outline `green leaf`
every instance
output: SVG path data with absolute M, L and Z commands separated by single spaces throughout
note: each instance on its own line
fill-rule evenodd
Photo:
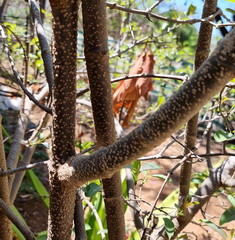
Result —
M 37 235 L 36 240 L 47 240 L 47 231 L 43 231 L 36 234 L 36 237 Z
M 235 135 L 232 134 L 232 133 L 221 130 L 219 130 L 214 133 L 214 137 L 215 141 L 220 142 L 222 142 L 230 140 L 235 139 Z
M 174 226 L 174 225 L 171 219 L 167 218 L 163 218 L 165 224 L 165 228 L 169 239 L 173 236 L 175 227 Z
M 234 208 L 235 206 L 235 199 L 232 195 L 228 195 L 228 197 L 227 197 L 230 202 Z
M 234 10 L 230 8 L 226 8 L 225 10 L 235 15 L 235 10 Z
M 86 186 L 81 189 L 84 191 L 86 197 L 91 197 L 102 189 L 101 186 L 97 185 L 99 184 L 93 183 L 91 183 Z
M 225 0 L 227 1 L 235 3 L 235 0 Z
M 32 170 L 27 170 L 26 173 L 27 178 L 30 180 L 38 194 L 39 194 L 43 202 L 48 209 L 49 207 L 49 194 L 45 187 L 44 187 L 42 183 L 36 175 Z
M 205 219 L 201 219 L 200 221 L 206 224 L 211 228 L 220 234 L 224 240 L 228 239 L 227 238 L 227 236 L 226 232 L 225 232 L 218 226 L 209 220 Z
M 160 168 L 157 164 L 153 162 L 148 162 L 150 163 L 146 163 L 142 164 L 141 169 L 140 167 L 140 172 L 151 170 L 155 170 Z
M 20 231 L 13 223 L 12 225 L 12 229 L 17 238 L 17 240 L 26 240 L 22 233 Z
M 192 4 L 191 4 L 188 9 L 187 14 L 188 16 L 191 15 L 195 14 L 196 10 L 196 6 L 195 6 Z
M 15 206 L 16 205 L 12 205 L 11 208 L 11 209 L 15 214 L 15 216 L 16 214 L 18 218 L 25 224 L 26 224 L 26 221 L 25 220 L 18 210 Z
M 154 174 L 150 176 L 154 177 L 159 178 L 165 180 L 166 180 L 167 176 L 162 174 Z M 172 179 L 169 178 L 168 180 L 169 182 L 173 182 Z
M 219 224 L 222 225 L 224 224 L 232 221 L 235 220 L 235 207 L 232 207 L 226 210 L 225 211 L 222 215 L 221 215 Z

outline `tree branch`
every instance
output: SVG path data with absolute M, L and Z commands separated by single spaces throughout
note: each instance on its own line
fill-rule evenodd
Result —
M 30 240 L 34 240 L 35 238 L 34 234 L 31 232 L 28 226 L 22 223 L 22 222 L 14 213 L 6 204 L 0 197 L 0 208 L 3 213 L 10 219 L 13 224 L 15 224 L 18 229 L 19 229 L 26 239 Z
M 121 168 L 142 156 L 149 151 L 161 143 L 187 121 L 220 90 L 222 89 L 225 84 L 235 76 L 235 30 L 232 30 L 218 45 L 216 49 L 210 57 L 193 75 L 190 80 L 185 83 L 166 103 L 162 105 L 158 111 L 154 113 L 142 124 L 125 137 L 121 138 L 113 144 L 107 147 L 101 149 L 89 156 L 78 156 L 72 157 L 68 163 L 60 167 L 59 174 L 59 178 L 64 180 L 71 177 L 74 184 L 79 186 L 88 181 L 94 179 L 103 178 L 111 176 L 113 172 Z
M 110 2 L 106 2 L 106 5 L 111 9 L 115 9 L 126 12 L 140 15 L 144 15 L 147 18 L 152 18 L 169 22 L 173 23 L 184 24 L 194 24 L 200 22 L 207 22 L 213 25 L 214 25 L 214 23 L 210 21 L 213 20 L 216 16 L 221 14 L 223 12 L 219 9 L 217 12 L 210 16 L 205 18 L 199 19 L 182 20 L 170 19 L 172 18 L 167 18 L 163 16 L 149 12 L 148 10 L 144 11 L 137 9 L 133 9 L 122 6 L 115 3 Z

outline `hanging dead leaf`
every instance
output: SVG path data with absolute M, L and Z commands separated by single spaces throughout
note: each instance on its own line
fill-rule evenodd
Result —
M 148 92 L 152 90 L 152 78 L 147 78 L 141 77 L 143 78 L 135 78 L 121 81 L 118 85 L 114 91 L 113 95 L 113 99 L 114 113 L 116 114 L 124 107 L 128 109 L 128 111 L 122 125 L 124 127 L 128 126 L 130 120 L 133 114 L 139 98 L 142 96 L 147 100 Z M 130 75 L 144 73 L 148 74 L 153 73 L 153 69 L 155 61 L 154 62 L 154 57 L 153 53 L 149 50 L 143 50 L 141 54 L 137 58 L 134 64 L 131 68 L 129 74 Z

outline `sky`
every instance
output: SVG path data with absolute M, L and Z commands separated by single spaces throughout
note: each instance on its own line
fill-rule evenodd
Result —
M 197 7 L 195 15 L 192 15 L 191 18 L 201 18 L 202 11 L 203 5 L 203 1 L 201 0 L 170 0 L 169 2 L 168 0 L 167 6 L 172 5 L 173 9 L 177 9 L 184 12 L 187 12 L 189 6 L 192 4 Z M 231 14 L 230 12 L 226 11 L 226 8 L 229 8 L 235 10 L 235 3 L 225 0 L 218 0 L 218 7 L 222 9 L 223 13 L 230 19 L 232 19 Z M 217 37 L 221 36 L 220 31 L 214 28 L 213 35 Z M 195 24 L 196 27 L 199 28 L 199 24 Z M 168 7 L 165 9 L 169 9 Z M 160 4 L 159 7 L 161 6 Z M 229 27 L 228 30 L 230 29 Z

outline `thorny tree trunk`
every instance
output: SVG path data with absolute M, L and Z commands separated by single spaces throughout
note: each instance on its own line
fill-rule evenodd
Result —
M 11 223 L 4 213 L 3 215 L 0 207 L 0 217 L 1 221 L 0 228 L 0 239 L 12 239 Z M 1 182 L 0 187 L 0 197 L 9 207 L 10 205 L 10 199 L 8 183 L 8 178 L 6 175 L 5 177 L 1 177 L 0 182 Z M 6 170 L 6 161 L 5 156 L 4 145 L 2 136 L 2 132 L 0 135 L 0 169 Z M 0 115 L 0 129 L 2 129 L 2 124 L 1 126 L 2 118 Z
M 181 214 L 178 217 L 179 225 L 179 229 L 183 230 L 182 229 L 180 224 L 187 220 L 187 214 L 188 214 L 186 206 L 188 199 L 189 190 L 191 177 L 192 162 L 192 158 L 188 158 L 182 166 L 180 176 L 179 200 L 179 207 L 182 208 L 178 211 L 185 214 Z M 210 23 L 202 22 L 201 24 L 195 58 L 195 69 L 196 71 L 209 56 L 211 38 L 213 27 Z M 185 155 L 189 153 L 187 149 L 191 149 L 195 146 L 197 134 L 198 114 L 196 114 L 193 118 L 188 121 L 186 128 L 185 145 L 187 148 L 184 152 Z M 205 18 L 215 13 L 217 5 L 217 0 L 206 0 L 204 3 L 204 7 L 203 11 L 202 18 Z M 176 236 L 179 231 L 181 230 L 177 230 Z
M 77 32 L 78 10 L 79 0 L 64 1 L 50 0 L 53 17 L 53 22 L 54 44 L 53 48 L 54 58 L 54 76 L 53 99 L 53 158 L 50 163 L 49 170 L 50 185 L 51 195 L 50 200 L 51 205 L 49 214 L 48 239 L 59 240 L 67 240 L 71 238 L 71 233 L 76 192 L 76 188 L 68 182 L 59 180 L 57 171 L 59 166 L 65 163 L 69 158 L 75 154 L 74 142 L 75 140 L 75 121 L 76 85 L 76 60 L 77 38 Z
M 86 62 L 90 86 L 92 108 L 95 125 L 97 143 L 98 147 L 105 146 L 112 144 L 116 139 L 113 110 L 111 89 L 109 69 L 109 59 L 107 38 L 106 15 L 106 5 L 105 1 L 94 0 L 90 1 L 84 0 L 82 3 L 83 16 L 84 38 Z M 124 209 L 122 195 L 122 189 L 120 173 L 116 172 L 110 179 L 103 179 L 103 184 L 108 232 L 109 239 L 112 240 L 119 239 L 117 240 L 125 239 L 125 232 Z

